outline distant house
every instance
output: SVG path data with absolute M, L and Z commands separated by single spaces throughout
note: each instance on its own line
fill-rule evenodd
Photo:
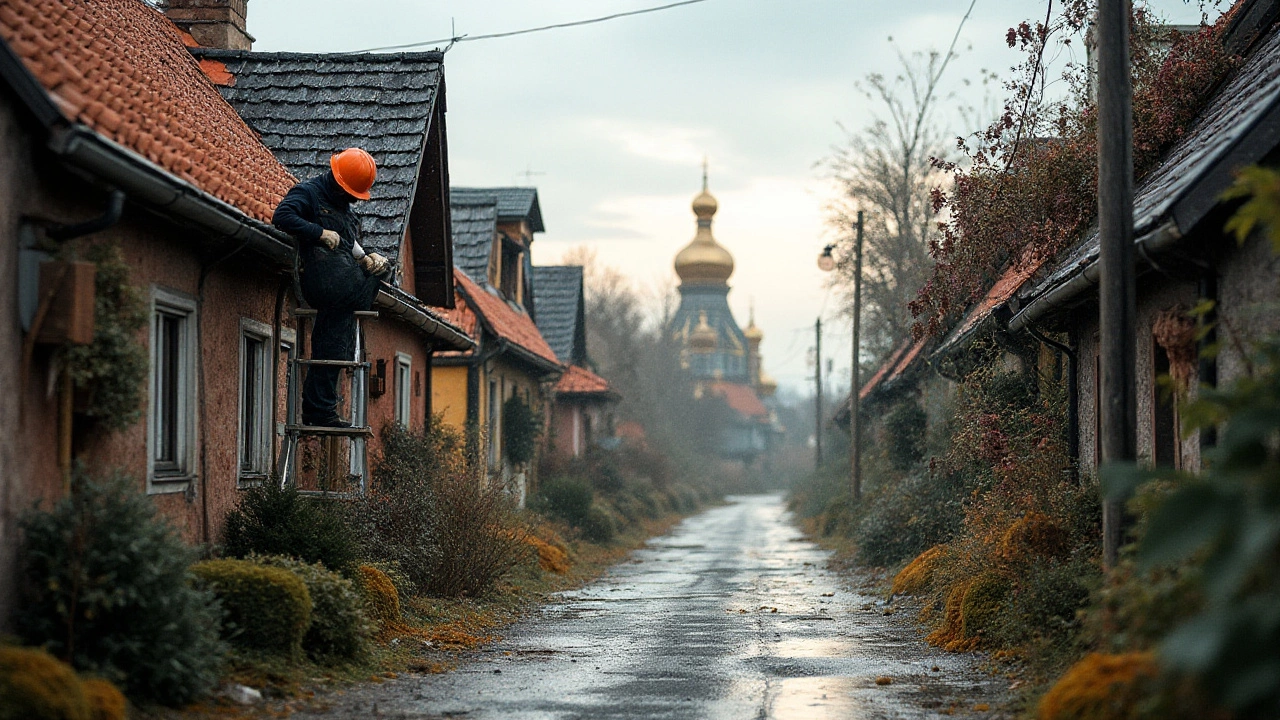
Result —
M 523 402 L 547 423 L 554 384 L 563 372 L 562 364 L 534 324 L 529 255 L 534 233 L 544 229 L 535 189 L 529 188 L 451 189 L 452 222 L 456 276 L 456 306 L 443 315 L 478 341 L 474 350 L 439 353 L 433 360 L 434 406 L 445 422 L 470 434 L 474 452 L 488 463 L 492 474 L 505 480 L 522 499 L 536 479 L 532 474 L 537 462 L 514 463 L 509 453 L 505 412 L 508 402 Z
M 373 377 L 368 410 L 371 426 L 377 429 L 389 422 L 420 430 L 432 414 L 431 357 L 434 351 L 468 349 L 470 341 L 427 306 L 451 307 L 454 301 L 443 68 L 441 53 L 343 54 L 260 53 L 240 50 L 197 48 L 192 50 L 212 77 L 219 78 L 219 90 L 258 134 L 261 140 L 296 177 L 304 179 L 327 173 L 330 154 L 353 145 L 367 149 L 379 164 L 371 199 L 354 206 L 362 219 L 362 244 L 369 252 L 379 252 L 398 264 L 394 287 L 386 287 L 377 302 L 382 317 L 367 327 L 366 346 Z
M 587 348 L 583 270 L 582 266 L 536 266 L 532 268 L 533 290 L 537 305 L 536 324 L 566 370 L 555 386 L 549 441 L 554 452 L 566 457 L 580 457 L 591 445 L 616 443 L 614 410 L 620 398 L 605 379 L 597 375 L 590 369 Z
M 1235 12 L 1223 42 L 1244 61 L 1223 81 L 1185 134 L 1135 187 L 1134 208 L 1137 281 L 1137 389 L 1138 457 L 1149 465 L 1198 469 L 1206 436 L 1183 437 L 1177 400 L 1158 385 L 1160 376 L 1171 375 L 1193 395 L 1201 385 L 1215 386 L 1246 374 L 1249 342 L 1279 331 L 1280 263 L 1257 233 L 1241 245 L 1222 228 L 1239 203 L 1220 200 L 1239 168 L 1258 163 L 1276 165 L 1280 157 L 1280 29 L 1271 0 L 1246 0 Z M 1055 262 L 1043 264 L 1015 263 L 939 347 L 936 358 L 961 354 L 970 341 L 983 333 L 1027 334 L 1044 343 L 1045 331 L 1066 334 L 1066 344 L 1044 345 L 1063 357 L 1069 382 L 1073 448 L 1086 471 L 1098 464 L 1099 409 L 1098 236 L 1094 230 Z M 1197 340 L 1195 325 L 1186 312 L 1203 303 L 1212 303 L 1210 322 L 1217 333 Z M 1218 352 L 1201 356 L 1212 343 Z

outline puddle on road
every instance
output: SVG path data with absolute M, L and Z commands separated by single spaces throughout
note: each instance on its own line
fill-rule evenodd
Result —
M 805 677 L 782 680 L 770 688 L 767 715 L 771 720 L 825 720 L 839 718 L 846 720 L 863 716 L 858 711 L 861 707 L 853 695 L 855 679 L 847 677 Z
M 770 643 L 763 648 L 762 654 L 780 658 L 847 658 L 854 654 L 855 643 L 841 638 L 820 638 L 806 637 L 779 641 Z

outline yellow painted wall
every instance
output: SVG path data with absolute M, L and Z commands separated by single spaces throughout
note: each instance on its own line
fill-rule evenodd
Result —
M 443 415 L 444 424 L 465 432 L 467 417 L 467 367 L 463 366 L 432 367 L 432 408 L 434 413 Z

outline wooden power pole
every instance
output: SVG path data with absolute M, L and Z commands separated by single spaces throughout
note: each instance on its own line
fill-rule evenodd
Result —
M 1099 0 L 1097 22 L 1098 66 L 1098 207 L 1100 246 L 1100 282 L 1101 458 L 1104 463 L 1129 462 L 1136 460 L 1135 318 L 1136 314 L 1133 232 L 1132 93 L 1129 60 L 1130 0 Z M 1103 563 L 1110 568 L 1116 564 L 1126 525 L 1124 498 L 1103 500 Z
M 850 428 L 851 446 L 850 455 L 852 492 L 855 500 L 860 499 L 862 489 L 860 460 L 861 456 L 860 409 L 860 326 L 863 247 L 863 211 L 859 210 L 857 214 L 855 246 L 854 295 L 853 301 L 850 406 Z
M 815 469 L 820 469 L 823 461 L 822 437 L 823 425 L 823 396 L 821 343 L 822 331 L 821 317 L 815 321 Z

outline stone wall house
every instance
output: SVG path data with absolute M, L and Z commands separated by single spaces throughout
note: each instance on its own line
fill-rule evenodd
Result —
M 190 542 L 217 542 L 224 517 L 240 498 L 240 490 L 266 478 L 274 466 L 285 394 L 285 366 L 290 353 L 302 352 L 291 315 L 292 240 L 269 225 L 275 206 L 296 180 L 224 98 L 188 47 L 196 42 L 156 9 L 138 0 L 39 2 L 14 0 L 0 4 L 0 238 L 0 271 L 11 291 L 0 296 L 0 473 L 0 625 L 13 603 L 17 518 L 36 503 L 52 501 L 67 492 L 72 461 L 100 473 L 124 471 Z M 67 382 L 59 359 L 65 342 L 96 337 L 81 323 L 86 297 L 92 319 L 93 267 L 43 264 L 47 259 L 89 259 L 98 246 L 117 247 L 127 269 L 127 285 L 141 294 L 146 326 L 126 339 L 142 352 L 140 419 L 117 431 L 79 411 L 88 398 Z M 470 342 L 403 289 L 387 287 L 380 306 L 428 337 L 435 328 L 464 348 Z M 228 9 L 234 2 L 171 3 L 170 9 L 189 4 Z
M 621 398 L 604 378 L 591 371 L 587 348 L 583 268 L 579 266 L 534 266 L 532 270 L 532 288 L 536 303 L 536 325 L 566 370 L 555 386 L 547 441 L 552 451 L 563 457 L 580 457 L 593 445 L 616 445 L 614 409 Z
M 1240 203 L 1221 200 L 1239 169 L 1254 164 L 1275 165 L 1280 159 L 1280 34 L 1274 0 L 1247 0 L 1238 7 L 1224 37 L 1228 50 L 1243 57 L 1239 66 L 1220 83 L 1184 136 L 1166 152 L 1159 165 L 1137 181 L 1134 202 L 1137 285 L 1136 360 L 1138 457 L 1148 465 L 1198 470 L 1205 436 L 1183 437 L 1177 396 L 1159 383 L 1162 376 L 1171 376 L 1193 397 L 1198 386 L 1226 384 L 1246 373 L 1249 344 L 1279 331 L 1280 265 L 1265 240 L 1256 234 L 1240 245 L 1223 227 Z M 1034 266 L 1016 263 L 943 343 L 935 357 L 956 355 L 979 334 L 975 329 L 1027 338 L 1051 346 L 1066 362 L 1075 448 L 1083 474 L 1092 475 L 1098 463 L 1099 384 L 1098 333 L 1098 238 L 1096 230 L 1053 262 Z M 1197 341 L 1196 324 L 1186 313 L 1205 302 L 1215 309 L 1204 319 L 1217 333 Z M 1217 352 L 1201 357 L 1209 344 L 1217 344 Z M 1051 341 L 1049 333 L 1058 333 L 1066 342 Z
M 475 338 L 478 346 L 466 352 L 440 352 L 433 360 L 434 406 L 445 422 L 470 434 L 473 452 L 488 465 L 493 476 L 508 484 L 521 501 L 536 483 L 536 461 L 515 464 L 508 455 L 504 406 L 516 396 L 547 422 L 553 388 L 565 369 L 534 323 L 530 251 L 534 233 L 544 230 L 536 190 L 531 188 L 451 189 L 452 226 L 456 267 L 456 308 L 444 312 L 445 318 Z

